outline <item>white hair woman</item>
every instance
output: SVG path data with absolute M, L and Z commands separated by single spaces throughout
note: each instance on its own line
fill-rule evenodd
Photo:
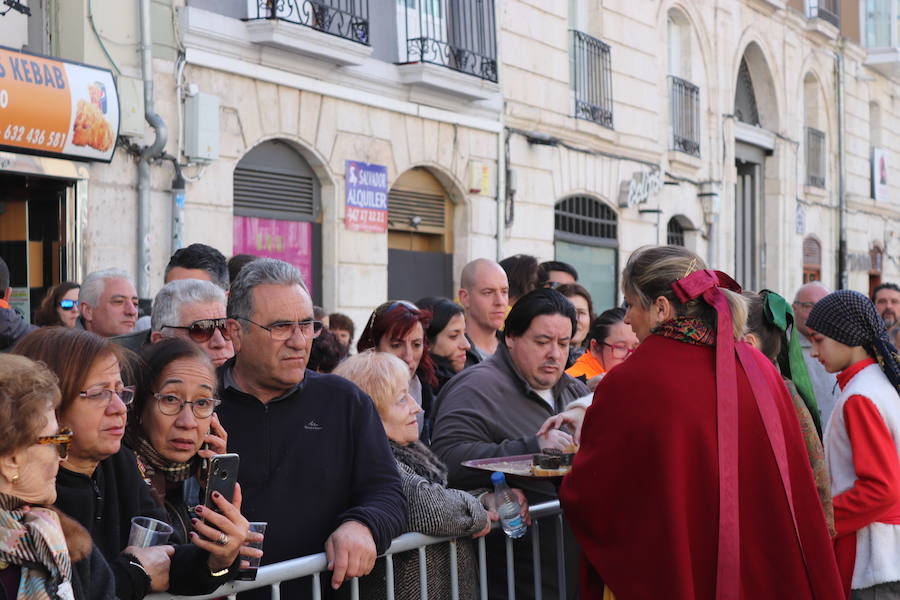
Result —
M 479 537 L 487 534 L 491 528 L 490 521 L 496 514 L 489 515 L 483 504 L 472 494 L 447 487 L 447 468 L 420 440 L 416 415 L 422 410 L 409 393 L 409 367 L 393 354 L 371 350 L 347 358 L 333 372 L 351 381 L 372 397 L 398 464 L 409 509 L 407 530 L 436 536 Z M 428 598 L 450 598 L 449 563 L 449 549 L 444 546 L 430 546 L 426 551 L 428 570 Z M 395 597 L 399 599 L 421 598 L 416 556 L 400 556 L 394 560 Z M 476 564 L 473 544 L 460 543 L 457 548 L 460 598 L 476 598 Z M 384 597 L 384 568 L 380 564 L 364 583 L 367 587 L 363 597 Z M 523 508 L 523 516 L 527 516 L 527 505 L 523 493 L 516 491 Z M 481 500 L 490 506 L 491 494 L 481 494 Z

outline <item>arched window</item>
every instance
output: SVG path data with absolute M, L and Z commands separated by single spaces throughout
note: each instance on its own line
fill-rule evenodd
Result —
M 734 108 L 735 117 L 740 121 L 752 125 L 760 125 L 759 114 L 753 82 L 748 64 L 746 58 L 742 58 L 739 69 L 736 85 Z
M 617 305 L 617 251 L 618 245 L 617 232 L 618 226 L 616 213 L 606 204 L 592 197 L 579 195 L 567 197 L 555 205 L 555 259 L 571 264 L 578 270 L 580 277 L 579 282 L 588 289 L 598 312 Z
M 822 254 L 820 242 L 815 238 L 811 236 L 807 236 L 803 241 L 803 275 L 802 280 L 804 284 L 813 281 L 821 281 L 821 270 Z
M 667 244 L 674 246 L 685 246 L 685 229 L 675 216 L 669 219 L 667 226 Z
M 245 253 L 284 260 L 296 266 L 300 271 L 311 293 L 314 302 L 321 302 L 321 226 L 318 222 L 320 206 L 320 184 L 310 165 L 294 147 L 284 141 L 274 140 L 262 143 L 251 150 L 238 162 L 233 175 L 233 200 L 234 222 L 233 226 L 234 254 Z
M 453 220 L 453 204 L 441 183 L 426 168 L 416 167 L 403 173 L 391 187 L 388 198 L 388 297 L 415 300 L 424 296 L 437 295 L 453 297 L 452 268 L 453 246 L 452 226 Z

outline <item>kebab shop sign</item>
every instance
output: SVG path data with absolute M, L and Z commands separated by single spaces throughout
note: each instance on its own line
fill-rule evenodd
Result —
M 85 160 L 111 161 L 119 128 L 119 104 L 113 76 L 108 70 L 26 53 L 0 46 L 0 148 L 27 153 Z
M 388 195 L 387 166 L 348 160 L 345 163 L 345 186 L 346 190 L 345 227 L 350 230 L 383 233 L 387 230 L 388 205 L 387 200 Z

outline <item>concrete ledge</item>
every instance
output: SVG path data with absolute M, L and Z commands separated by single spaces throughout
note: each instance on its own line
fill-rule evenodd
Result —
M 667 153 L 667 160 L 670 171 L 677 175 L 683 174 L 688 176 L 695 175 L 704 164 L 702 157 L 699 157 L 675 150 L 669 150 Z
M 499 85 L 495 83 L 445 67 L 429 63 L 413 63 L 398 66 L 401 81 L 408 85 L 425 87 L 439 90 L 443 92 L 458 96 L 469 101 L 485 100 L 495 97 L 500 91 Z
M 877 71 L 883 75 L 890 78 L 896 78 L 900 73 L 900 48 L 894 47 L 886 47 L 869 49 L 863 63 L 864 65 Z
M 274 19 L 260 19 L 245 22 L 248 38 L 251 42 L 285 49 L 343 66 L 363 64 L 373 51 L 372 47 L 316 30 L 306 26 Z

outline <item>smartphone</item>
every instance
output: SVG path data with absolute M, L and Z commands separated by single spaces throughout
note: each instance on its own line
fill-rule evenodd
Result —
M 239 464 L 239 455 L 235 453 L 213 455 L 210 459 L 204 490 L 204 506 L 221 513 L 211 496 L 215 492 L 220 492 L 229 502 L 233 502 L 235 484 L 237 483 L 237 479 Z

